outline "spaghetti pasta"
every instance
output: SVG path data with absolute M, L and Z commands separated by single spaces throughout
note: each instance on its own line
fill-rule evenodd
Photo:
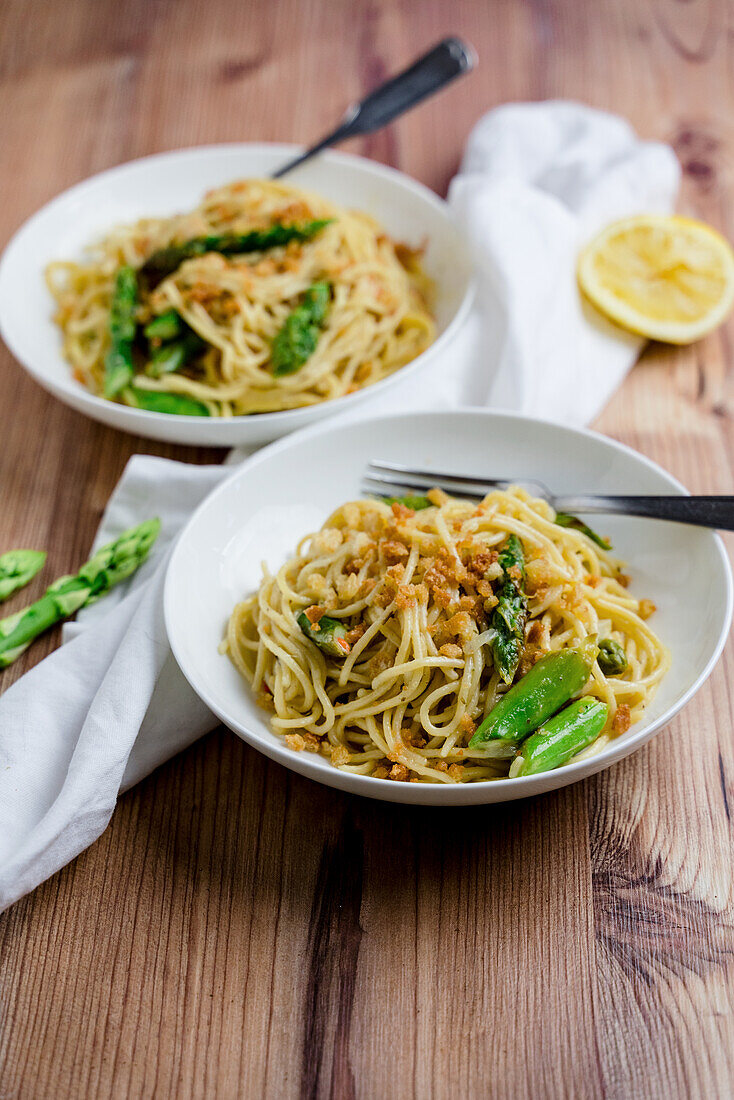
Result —
M 421 268 L 419 251 L 393 241 L 368 214 L 342 209 L 323 198 L 272 180 L 243 180 L 210 192 L 195 211 L 167 218 L 150 218 L 115 229 L 93 248 L 90 263 L 54 262 L 48 265 L 45 278 L 57 304 L 55 319 L 63 333 L 63 349 L 78 381 L 99 396 L 104 393 L 105 359 L 110 347 L 110 311 L 117 272 L 126 265 L 140 274 L 140 294 L 136 318 L 139 327 L 173 310 L 195 339 L 194 353 L 176 369 L 158 373 L 150 368 L 154 348 L 146 348 L 137 330 L 134 385 L 138 391 L 177 394 L 201 402 L 210 416 L 230 416 L 291 409 L 334 399 L 377 382 L 414 359 L 435 340 L 435 325 L 430 311 L 431 283 Z M 163 248 L 218 234 L 238 235 L 275 226 L 313 223 L 328 221 L 314 236 L 261 251 L 226 255 L 213 250 L 187 258 L 157 283 L 146 278 L 145 262 Z M 271 352 L 274 339 L 310 288 L 321 279 L 329 282 L 331 302 L 313 353 L 291 374 L 274 372 Z M 115 399 L 133 403 L 125 390 Z
M 543 655 L 584 645 L 590 635 L 615 643 L 610 649 L 627 660 L 623 671 L 606 675 L 595 660 L 583 692 L 609 705 L 608 720 L 599 737 L 578 756 L 591 755 L 641 717 L 669 666 L 669 654 L 645 620 L 655 608 L 629 594 L 620 563 L 582 531 L 557 525 L 552 507 L 518 488 L 492 492 L 478 504 L 451 498 L 437 489 L 428 494 L 432 505 L 416 511 L 403 504 L 364 499 L 340 506 L 318 532 L 302 540 L 294 556 L 273 576 L 267 570 L 258 591 L 234 608 L 222 647 L 271 715 L 271 726 L 293 749 L 320 752 L 340 769 L 384 779 L 450 783 L 506 778 L 514 751 L 498 751 L 497 742 L 469 747 L 473 733 L 508 688 L 492 659 L 493 617 L 502 583 L 501 550 L 513 533 L 521 542 L 525 560 L 523 588 L 528 611 L 516 683 Z M 309 623 L 340 623 L 348 652 L 333 657 L 318 647 L 297 620 L 304 611 Z

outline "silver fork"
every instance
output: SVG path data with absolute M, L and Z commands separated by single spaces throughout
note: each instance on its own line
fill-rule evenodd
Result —
M 391 462 L 371 461 L 362 479 L 362 490 L 369 494 L 396 496 L 439 488 L 455 496 L 474 498 L 481 497 L 493 489 L 506 489 L 512 485 L 520 485 L 545 500 L 559 513 L 598 513 L 632 515 L 678 522 L 711 528 L 734 530 L 734 496 L 646 495 L 597 495 L 593 494 L 555 495 L 541 480 L 525 478 L 510 479 L 476 478 L 433 470 L 417 469 Z

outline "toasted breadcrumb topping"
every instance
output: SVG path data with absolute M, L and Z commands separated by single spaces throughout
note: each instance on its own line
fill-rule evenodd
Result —
M 624 733 L 630 728 L 631 720 L 630 708 L 628 704 L 621 704 L 617 709 L 616 713 L 612 722 L 612 728 L 615 734 L 620 734 Z

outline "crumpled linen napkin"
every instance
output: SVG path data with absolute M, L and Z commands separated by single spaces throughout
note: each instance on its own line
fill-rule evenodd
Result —
M 96 549 L 142 519 L 159 514 L 163 526 L 153 554 L 133 578 L 81 614 L 74 638 L 28 672 L 0 697 L 0 910 L 28 892 L 91 844 L 105 829 L 119 794 L 215 725 L 213 716 L 187 685 L 168 645 L 163 616 L 163 587 L 171 544 L 188 517 L 218 482 L 232 471 L 226 467 L 198 467 L 147 456 L 132 458 L 108 505 L 95 542 Z
M 575 286 L 574 261 L 580 244 L 602 224 L 631 212 L 667 211 L 672 207 L 679 180 L 678 162 L 667 146 L 639 141 L 624 120 L 577 104 L 552 102 L 499 107 L 482 117 L 470 136 L 460 174 L 453 180 L 448 198 L 470 241 L 478 271 L 478 306 L 452 346 L 421 372 L 419 383 L 409 378 L 351 414 L 355 419 L 387 408 L 426 408 L 486 405 L 514 409 L 571 424 L 585 424 L 596 415 L 637 357 L 640 342 L 606 325 L 582 306 Z M 167 642 L 161 597 L 171 544 L 197 505 L 231 470 L 227 467 L 197 467 L 146 456 L 133 457 L 111 498 L 95 542 L 95 548 L 147 517 L 159 514 L 164 524 L 152 557 L 131 580 L 85 612 L 64 633 L 72 639 L 15 683 L 0 699 L 0 911 L 31 890 L 91 844 L 105 829 L 120 793 L 217 724 L 180 674 Z
M 624 119 L 573 103 L 551 102 L 538 105 L 511 104 L 486 114 L 471 133 L 461 167 L 450 188 L 449 200 L 470 241 L 479 278 L 479 299 L 475 317 L 486 361 L 495 366 L 490 379 L 482 369 L 473 373 L 476 403 L 521 411 L 575 426 L 585 426 L 599 413 L 635 361 L 644 341 L 608 323 L 579 296 L 574 266 L 580 248 L 607 223 L 634 213 L 670 213 L 680 183 L 680 166 L 671 148 L 658 143 L 641 142 Z

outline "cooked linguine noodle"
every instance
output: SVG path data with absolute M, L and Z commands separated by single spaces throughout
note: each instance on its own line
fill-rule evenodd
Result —
M 211 416 L 227 416 L 291 409 L 337 398 L 383 379 L 424 351 L 435 340 L 435 326 L 429 309 L 430 283 L 420 267 L 419 252 L 395 243 L 368 214 L 342 209 L 325 199 L 278 182 L 254 179 L 236 182 L 209 193 L 195 211 L 167 218 L 148 218 L 113 230 L 92 249 L 89 263 L 55 262 L 48 265 L 45 278 L 58 306 L 55 318 L 63 333 L 63 349 L 78 381 L 99 396 L 104 393 L 105 361 L 110 345 L 110 310 L 116 274 L 126 264 L 139 271 L 152 254 L 167 246 L 214 234 L 240 234 L 277 225 L 304 223 L 319 219 L 333 219 L 312 238 L 257 252 L 227 255 L 214 251 L 186 260 L 154 286 L 142 278 L 136 319 L 140 326 L 173 308 L 205 345 L 184 367 L 161 377 L 150 376 L 150 352 L 137 334 L 135 386 L 139 389 L 183 395 L 202 403 Z M 328 280 L 332 302 L 315 350 L 299 369 L 278 378 L 270 362 L 272 342 L 309 287 L 320 280 Z
M 605 676 L 596 661 L 583 692 L 609 704 L 608 722 L 597 740 L 575 758 L 592 754 L 641 718 L 669 666 L 669 654 L 645 621 L 655 606 L 630 594 L 619 562 L 579 531 L 557 525 L 552 507 L 519 488 L 491 493 L 479 504 L 453 499 L 435 489 L 428 495 L 434 505 L 415 512 L 402 504 L 363 499 L 339 507 L 319 532 L 302 539 L 296 554 L 273 576 L 266 570 L 258 591 L 234 608 L 222 647 L 257 694 L 258 702 L 272 713 L 271 724 L 292 749 L 322 753 L 342 770 L 388 779 L 427 782 L 472 782 L 506 777 L 512 764 L 506 752 L 500 759 L 496 742 L 469 750 L 470 737 L 507 688 L 493 665 L 491 618 L 502 573 L 497 553 L 512 532 L 520 538 L 526 561 L 524 583 L 528 615 L 517 681 L 545 654 L 582 645 L 589 634 L 621 644 L 628 664 L 623 674 Z M 348 652 L 338 658 L 327 655 L 304 634 L 295 617 L 304 610 L 317 623 L 322 613 L 345 624 Z

